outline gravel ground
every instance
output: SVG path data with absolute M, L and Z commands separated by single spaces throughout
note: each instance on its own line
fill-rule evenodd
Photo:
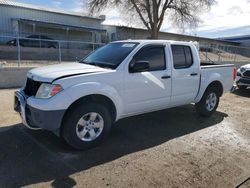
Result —
M 0 187 L 18 187 L 22 186 L 39 187 L 127 187 L 234 187 L 250 187 L 250 90 L 244 91 L 237 90 L 232 94 L 227 94 L 222 97 L 217 111 L 211 118 L 205 119 L 197 116 L 192 105 L 184 106 L 129 118 L 119 121 L 113 130 L 109 139 L 102 145 L 96 148 L 82 152 L 73 151 L 61 140 L 48 131 L 30 131 L 21 124 L 18 115 L 12 111 L 14 89 L 10 90 L 0 90 Z

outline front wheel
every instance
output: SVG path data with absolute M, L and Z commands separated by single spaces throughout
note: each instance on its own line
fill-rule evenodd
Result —
M 195 106 L 196 110 L 198 114 L 204 117 L 208 117 L 212 115 L 216 110 L 218 106 L 219 102 L 219 95 L 216 89 L 217 88 L 211 87 L 206 90 L 202 98 L 199 103 L 196 103 Z
M 111 127 L 111 117 L 109 112 L 106 107 L 100 104 L 92 103 L 83 103 L 76 106 L 69 110 L 64 119 L 61 132 L 62 136 L 66 141 L 69 145 L 76 149 L 83 150 L 96 146 L 102 143 L 102 142 L 108 135 L 110 131 Z

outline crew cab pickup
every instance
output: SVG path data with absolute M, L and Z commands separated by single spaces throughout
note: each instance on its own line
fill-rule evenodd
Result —
M 193 43 L 161 40 L 127 40 L 125 41 L 118 41 L 110 43 L 98 49 L 79 62 L 47 66 L 34 69 L 28 72 L 27 76 L 27 80 L 24 87 L 15 93 L 15 110 L 20 113 L 24 125 L 32 129 L 43 129 L 51 131 L 64 138 L 68 144 L 77 149 L 84 149 L 89 148 L 101 143 L 108 134 L 114 122 L 126 117 L 192 103 L 195 103 L 195 107 L 198 113 L 203 116 L 211 116 L 216 109 L 219 103 L 219 99 L 224 92 L 229 92 L 232 87 L 236 74 L 234 66 L 230 64 L 222 65 L 218 65 L 204 64 L 200 62 L 197 48 Z

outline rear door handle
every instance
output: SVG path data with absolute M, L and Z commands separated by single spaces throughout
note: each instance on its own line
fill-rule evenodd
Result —
M 166 76 L 162 76 L 161 79 L 168 79 L 172 77 L 167 75 Z
M 190 76 L 197 76 L 199 74 L 197 73 L 191 73 Z

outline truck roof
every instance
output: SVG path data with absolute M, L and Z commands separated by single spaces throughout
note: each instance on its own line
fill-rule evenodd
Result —
M 193 45 L 198 42 L 194 41 L 189 41 L 191 42 L 182 41 L 166 40 L 152 40 L 148 39 L 142 40 L 137 40 L 127 39 L 129 40 L 114 41 L 114 43 L 117 42 L 133 42 L 142 44 L 157 43 L 163 43 L 178 44 L 182 44 L 191 45 L 189 44 Z

